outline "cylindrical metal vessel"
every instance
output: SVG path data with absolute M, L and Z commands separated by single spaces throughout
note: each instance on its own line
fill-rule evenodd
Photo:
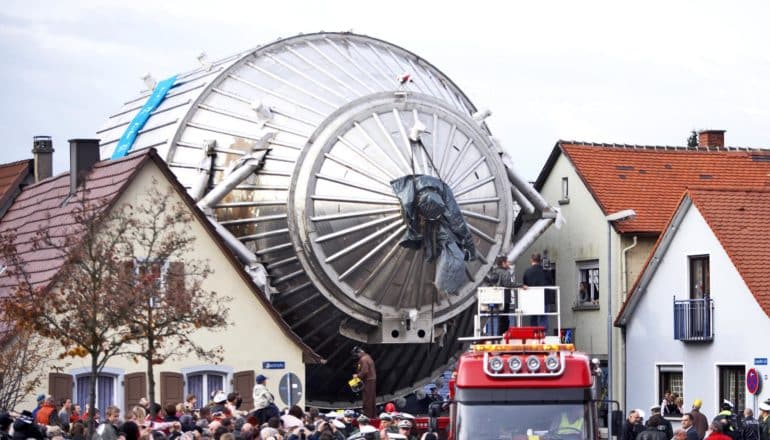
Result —
M 325 365 L 308 366 L 307 402 L 316 405 L 339 405 L 352 370 L 351 347 L 364 344 L 377 362 L 379 400 L 409 393 L 438 374 L 461 349 L 457 337 L 471 334 L 475 289 L 491 266 L 495 256 L 509 248 L 514 208 L 507 176 L 498 151 L 486 127 L 472 118 L 476 110 L 466 96 L 440 71 L 416 55 L 384 41 L 347 33 L 319 33 L 284 39 L 178 76 L 174 86 L 138 135 L 132 150 L 154 146 L 186 187 L 193 189 L 200 178 L 207 154 L 216 154 L 206 189 L 214 188 L 256 144 L 269 147 L 263 166 L 239 184 L 213 208 L 217 221 L 255 252 L 266 269 L 274 292 L 270 299 L 294 332 L 328 361 Z M 390 181 L 409 174 L 430 174 L 450 185 L 475 240 L 478 259 L 467 263 L 469 280 L 456 295 L 440 294 L 433 286 L 435 264 L 426 262 L 422 251 L 398 246 L 406 227 Z M 130 121 L 148 98 L 149 92 L 128 103 L 101 129 L 102 157 L 111 154 Z M 408 138 L 411 130 L 418 130 L 424 148 L 415 148 Z

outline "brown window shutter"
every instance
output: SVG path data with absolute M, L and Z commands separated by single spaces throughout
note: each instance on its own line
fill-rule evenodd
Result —
M 134 406 L 138 405 L 142 397 L 147 397 L 147 377 L 146 372 L 137 372 L 124 375 L 124 381 L 125 387 L 124 391 L 125 401 L 124 411 L 130 411 Z
M 184 378 L 182 374 L 173 372 L 160 372 L 160 402 L 162 406 L 169 404 L 176 404 L 184 402 Z
M 236 372 L 233 377 L 234 387 L 234 391 L 240 394 L 242 401 L 241 409 L 251 409 L 254 405 L 252 393 L 253 387 L 255 383 L 255 372 L 251 369 L 246 371 Z
M 167 274 L 166 276 L 167 282 L 167 290 L 172 293 L 177 292 L 184 289 L 185 285 L 185 279 L 184 262 L 173 261 L 169 263 Z
M 48 393 L 53 396 L 58 405 L 63 399 L 72 399 L 73 391 L 73 378 L 70 374 L 53 373 L 49 373 L 49 384 Z

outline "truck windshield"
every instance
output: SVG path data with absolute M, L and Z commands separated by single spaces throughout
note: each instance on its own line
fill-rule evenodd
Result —
M 588 439 L 591 430 L 588 406 L 582 403 L 526 404 L 504 404 L 500 403 L 488 404 L 477 404 L 457 403 L 457 439 L 492 440 L 515 440 L 519 439 L 538 440 L 579 440 Z

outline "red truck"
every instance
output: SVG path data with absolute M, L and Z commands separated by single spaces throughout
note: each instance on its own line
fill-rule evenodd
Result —
M 550 344 L 544 342 L 542 327 L 521 327 L 508 329 L 501 343 L 475 343 L 459 359 L 454 376 L 449 384 L 449 419 L 432 417 L 431 422 L 442 436 L 454 440 L 536 440 L 559 439 L 570 440 L 599 438 L 597 401 L 600 370 L 597 362 L 591 362 L 585 354 L 576 352 L 573 344 Z

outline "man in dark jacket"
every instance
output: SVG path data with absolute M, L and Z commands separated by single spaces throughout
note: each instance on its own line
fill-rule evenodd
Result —
M 641 431 L 640 428 L 641 426 L 640 421 L 641 417 L 640 410 L 635 409 L 630 411 L 625 422 L 624 423 L 622 429 L 620 440 L 635 440 L 637 434 Z
M 758 421 L 753 417 L 753 410 L 749 408 L 744 408 L 744 417 L 741 429 L 741 436 L 743 440 L 760 440 L 760 425 Z
M 673 428 L 671 422 L 662 417 L 661 412 L 661 406 L 654 406 L 650 409 L 651 413 L 651 417 L 655 415 L 661 415 L 662 421 L 665 428 L 666 438 L 671 439 L 674 434 Z M 698 440 L 697 438 L 693 440 Z
M 527 289 L 530 286 L 545 286 L 549 284 L 547 275 L 542 265 L 542 258 L 539 253 L 531 254 L 530 265 L 526 270 L 522 279 L 522 285 L 523 289 Z M 531 319 L 530 325 L 542 327 L 547 330 L 548 316 L 532 316 Z M 552 299 L 549 297 L 554 295 L 554 291 L 545 291 L 545 307 L 546 311 L 552 311 L 548 309 L 551 302 L 555 304 L 555 297 Z
M 661 415 L 657 414 L 650 417 L 649 421 L 647 423 L 647 428 L 643 431 L 637 435 L 636 440 L 670 440 L 670 438 L 666 436 L 664 421 L 664 419 Z
M 694 422 L 692 414 L 688 413 L 684 413 L 681 419 L 681 424 L 682 428 L 685 432 L 686 436 L 686 440 L 700 440 L 697 432 L 694 426 Z

